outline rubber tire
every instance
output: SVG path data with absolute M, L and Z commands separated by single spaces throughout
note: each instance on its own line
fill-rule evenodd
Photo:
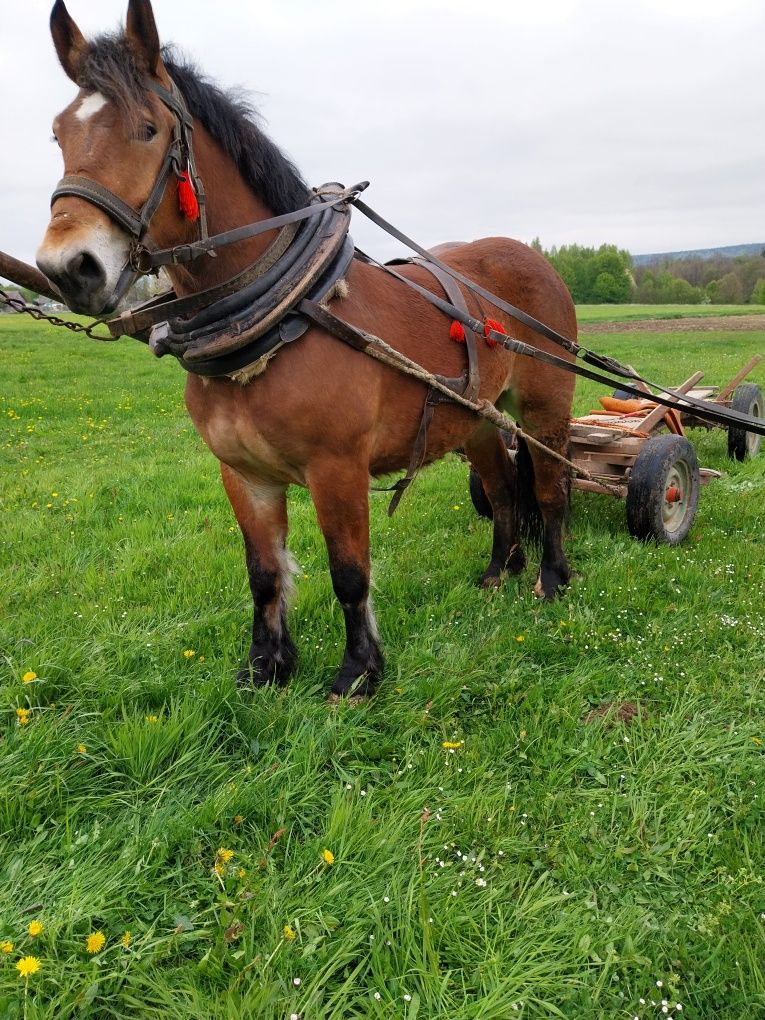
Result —
M 471 468 L 469 478 L 469 488 L 471 500 L 478 515 L 489 520 L 493 520 L 493 510 L 490 502 L 486 494 L 480 477 L 477 471 Z
M 700 487 L 699 465 L 694 447 L 685 437 L 673 435 L 659 435 L 647 440 L 636 459 L 629 478 L 626 504 L 628 529 L 633 536 L 644 541 L 652 540 L 673 546 L 683 541 L 691 527 L 698 503 Z M 668 482 L 679 474 L 685 478 L 684 514 L 677 520 L 666 520 L 667 502 L 665 498 Z
M 741 383 L 734 392 L 731 404 L 732 410 L 751 415 L 762 419 L 764 412 L 763 393 L 759 386 L 753 383 Z M 740 461 L 756 455 L 759 449 L 762 437 L 755 433 L 748 432 L 730 425 L 728 432 L 728 457 Z

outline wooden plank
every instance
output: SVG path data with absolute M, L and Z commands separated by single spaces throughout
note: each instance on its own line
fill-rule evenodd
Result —
M 730 397 L 735 389 L 762 359 L 762 355 L 754 355 L 750 360 L 719 393 L 715 402 L 718 403 L 725 400 Z
M 659 405 L 645 417 L 643 424 L 643 431 L 651 432 L 663 419 L 667 412 L 667 408 L 662 405 Z M 704 374 L 703 372 L 696 372 L 680 386 L 674 388 L 676 392 L 686 393 L 702 379 Z

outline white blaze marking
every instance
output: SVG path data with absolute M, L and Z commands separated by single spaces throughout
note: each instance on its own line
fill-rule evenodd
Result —
M 75 115 L 79 121 L 84 122 L 97 113 L 105 106 L 108 100 L 99 91 L 85 97 L 81 102 L 75 113 Z

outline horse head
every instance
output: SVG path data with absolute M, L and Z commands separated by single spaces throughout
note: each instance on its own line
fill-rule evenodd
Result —
M 53 196 L 51 218 L 37 256 L 38 267 L 57 285 L 71 309 L 95 315 L 111 310 L 133 280 L 131 253 L 140 233 L 149 234 L 155 244 L 175 244 L 193 237 L 193 228 L 180 208 L 175 187 L 164 186 L 183 170 L 177 160 L 170 166 L 167 159 L 178 131 L 179 116 L 160 97 L 174 87 L 163 62 L 156 24 L 149 0 L 129 0 L 124 32 L 88 43 L 61 0 L 56 1 L 49 21 L 57 55 L 66 74 L 80 89 L 74 100 L 53 121 L 53 135 L 62 150 L 65 176 Z M 140 214 L 154 195 L 149 225 Z M 160 176 L 168 165 L 164 183 Z

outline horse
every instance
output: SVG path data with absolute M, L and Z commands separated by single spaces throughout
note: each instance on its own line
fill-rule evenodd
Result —
M 187 375 L 184 401 L 198 433 L 219 462 L 222 481 L 242 533 L 253 608 L 251 644 L 237 681 L 241 686 L 285 685 L 298 657 L 286 620 L 292 568 L 287 548 L 287 491 L 292 484 L 308 488 L 327 548 L 332 585 L 344 615 L 346 642 L 328 699 L 370 697 L 383 673 L 383 654 L 370 595 L 369 480 L 406 468 L 421 426 L 426 385 L 343 344 L 334 334 L 314 324 L 300 339 L 278 351 L 262 372 L 249 379 Z M 247 99 L 221 88 L 160 40 L 150 0 L 130 0 L 124 29 L 86 40 L 61 0 L 56 0 L 49 24 L 59 62 L 79 92 L 54 121 L 53 132 L 63 154 L 64 170 L 111 192 L 130 210 L 141 210 L 154 189 L 179 119 L 161 96 L 175 89 L 191 119 L 196 180 L 203 182 L 208 230 L 222 232 L 305 207 L 312 193 L 297 169 L 264 132 Z M 494 514 L 491 558 L 478 583 L 487 589 L 526 569 L 523 541 L 536 512 L 542 556 L 534 594 L 552 600 L 571 579 L 562 539 L 570 487 L 569 470 L 556 454 L 566 455 L 574 381 L 568 373 L 478 340 L 479 397 L 511 411 L 528 435 L 550 450 L 522 442 L 512 458 L 496 427 L 467 409 L 447 401 L 435 407 L 422 460 L 428 464 L 460 448 L 479 475 Z M 430 372 L 449 378 L 463 374 L 466 346 L 453 342 L 448 315 L 380 267 L 354 257 L 326 305 L 348 324 L 374 334 Z M 36 257 L 39 268 L 58 287 L 71 310 L 101 317 L 113 307 L 132 243 L 122 222 L 84 196 L 54 193 L 51 217 Z M 491 237 L 438 249 L 448 266 L 575 341 L 576 321 L 572 300 L 562 281 L 542 256 L 517 240 Z M 221 249 L 215 257 L 167 267 L 176 295 L 194 295 L 231 279 L 263 254 L 276 236 L 275 229 Z M 199 227 L 183 212 L 174 187 L 160 188 L 148 235 L 155 246 L 172 247 L 192 242 Z M 536 347 L 561 353 L 544 337 L 461 287 L 469 312 Z M 435 294 L 443 291 L 426 267 L 414 262 L 396 267 L 399 275 Z

